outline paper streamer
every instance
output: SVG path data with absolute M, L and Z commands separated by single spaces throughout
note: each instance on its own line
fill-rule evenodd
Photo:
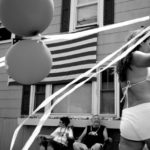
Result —
M 148 37 L 150 36 L 150 32 L 148 33 L 139 40 L 132 46 L 129 48 L 123 53 L 115 59 L 104 68 L 98 72 L 95 73 L 85 80 L 75 86 L 70 90 L 55 101 L 55 102 L 51 107 L 51 108 L 47 110 L 45 114 L 43 115 L 38 124 L 36 128 L 32 134 L 28 141 L 24 147 L 23 150 L 27 150 L 33 142 L 36 137 L 39 133 L 44 123 L 47 119 L 51 113 L 52 109 L 67 96 L 69 95 L 77 89 L 84 84 L 94 76 L 95 76 L 99 73 L 105 70 L 118 61 L 124 57 L 130 52 L 138 45 Z
M 150 30 L 150 26 L 146 28 L 141 32 L 125 44 L 120 48 L 113 53 L 109 55 L 106 57 L 96 65 L 92 68 L 78 77 L 74 80 L 72 81 L 68 84 L 59 90 L 49 97 L 39 105 L 36 109 L 32 114 L 32 115 L 34 114 L 42 108 L 46 106 L 46 105 L 50 103 L 50 101 L 61 93 L 65 90 L 70 86 L 84 77 L 88 75 L 93 71 L 109 60 L 120 52 L 129 45 L 133 42 L 138 38 L 144 34 L 149 30 Z
M 15 131 L 13 136 L 10 149 L 12 150 L 14 145 L 15 140 L 20 129 L 27 120 L 40 109 L 44 107 L 55 97 L 70 86 L 71 85 L 79 80 L 85 76 L 89 73 L 93 71 L 94 69 L 98 67 L 107 61 L 119 52 L 119 50 L 117 53 L 110 55 L 102 61 L 97 65 L 95 66 L 93 70 L 92 69 L 89 71 L 88 71 L 80 76 L 72 82 L 63 88 L 59 90 L 59 91 L 55 93 L 45 100 L 43 102 L 34 112 L 19 125 Z M 40 130 L 40 129 L 44 123 L 45 122 L 45 118 L 47 118 L 50 114 L 53 107 L 58 103 L 60 102 L 58 100 L 52 108 L 51 106 L 51 109 L 46 112 L 40 120 L 40 121 L 37 127 L 33 133 L 31 137 L 30 137 L 26 144 L 24 148 L 24 150 L 28 149 L 34 140 Z M 137 20 L 139 21 L 137 22 L 144 21 L 145 21 L 149 19 L 149 17 L 144 17 L 144 19 L 142 18 L 143 19 L 136 19 L 136 21 L 132 21 L 130 23 L 132 22 L 133 23 L 131 24 L 136 23 Z M 119 23 L 123 25 L 119 26 L 118 25 L 117 23 L 116 29 L 118 27 L 124 26 L 126 25 L 122 23 Z M 115 25 L 113 25 L 112 29 L 115 28 Z M 108 31 L 110 29 L 111 29 L 109 25 Z M 129 24 L 125 24 L 127 25 L 129 25 Z M 106 28 L 103 29 L 106 30 Z M 92 31 L 91 35 L 93 33 Z M 29 141 L 30 139 L 30 142 L 28 142 Z
M 150 16 L 146 16 L 144 17 L 143 17 L 127 21 L 126 21 L 119 23 L 114 24 L 101 27 L 93 29 L 80 32 L 68 34 L 50 35 L 48 37 L 48 35 L 43 36 L 43 38 L 47 38 L 49 43 L 49 41 L 51 41 L 70 40 L 82 37 L 89 35 L 93 35 L 92 34 L 101 32 L 110 30 L 121 27 L 137 23 L 149 20 L 150 18 Z M 45 40 L 44 40 L 45 42 L 47 41 Z
M 5 62 L 0 62 L 0 67 L 4 67 L 5 66 Z
M 5 57 L 1 57 L 0 59 L 0 63 L 5 61 Z
M 5 65 L 5 57 L 1 57 L 0 60 L 0 67 L 4 67 Z

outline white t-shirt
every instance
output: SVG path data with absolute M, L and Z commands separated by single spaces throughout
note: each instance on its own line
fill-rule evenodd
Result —
M 54 137 L 54 139 L 53 140 L 63 144 L 67 146 L 68 142 L 67 144 L 67 137 L 73 138 L 73 132 L 71 128 L 61 127 L 59 127 L 50 135 Z

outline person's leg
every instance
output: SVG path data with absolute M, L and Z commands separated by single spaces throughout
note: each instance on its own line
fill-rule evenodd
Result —
M 138 141 L 134 141 L 126 139 L 122 137 L 121 136 L 119 146 L 119 150 L 142 150 L 144 146 L 144 142 Z
M 87 146 L 85 144 L 78 142 L 74 142 L 73 145 L 73 149 L 76 150 L 88 150 Z
M 102 145 L 103 144 L 98 143 L 94 144 L 91 148 L 91 150 L 101 150 L 102 149 Z
M 48 143 L 46 139 L 43 137 L 41 136 L 37 139 L 40 141 L 38 141 L 40 146 L 40 150 L 46 150 Z
M 47 150 L 57 150 L 57 143 L 55 141 L 51 140 L 49 140 L 47 148 Z
M 47 150 L 54 150 L 54 148 L 50 145 L 48 145 Z
M 45 147 L 42 145 L 40 145 L 40 150 L 45 150 Z
M 145 141 L 147 146 L 148 150 L 150 150 L 150 139 L 149 139 Z

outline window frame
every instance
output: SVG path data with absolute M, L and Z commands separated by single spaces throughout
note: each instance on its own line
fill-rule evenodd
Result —
M 34 110 L 35 98 L 35 93 L 36 85 L 31 85 L 30 88 L 30 92 L 29 107 L 29 114 L 32 114 Z M 50 96 L 52 89 L 51 85 L 45 85 L 45 99 Z M 44 109 L 44 112 L 51 106 L 47 105 Z M 38 115 L 36 116 L 41 115 L 43 114 L 43 113 L 38 112 L 34 115 Z
M 91 5 L 95 3 L 97 3 L 97 23 L 94 24 L 97 25 L 100 27 L 104 25 L 104 17 L 103 19 L 104 13 L 104 0 L 97 0 L 97 2 L 91 2 L 77 6 L 77 0 L 71 0 L 71 5 L 70 16 L 69 31 L 69 32 L 73 32 L 78 30 L 83 29 L 83 27 L 87 28 L 85 27 L 90 27 L 90 25 L 87 26 L 87 25 L 84 26 L 84 24 L 82 28 L 78 28 L 80 29 L 76 28 L 76 27 L 77 19 L 76 21 L 77 11 L 77 7 L 81 7 L 86 5 L 90 3 Z M 92 27 L 92 24 L 91 25 Z
M 91 112 L 89 113 L 82 113 L 78 114 L 74 113 L 51 113 L 52 119 L 55 115 L 55 117 L 59 117 L 63 115 L 68 115 L 73 117 L 74 115 L 75 119 L 77 116 L 77 118 L 81 116 L 87 117 L 91 115 L 92 114 L 97 114 L 98 110 L 97 103 L 97 93 L 96 89 L 97 81 L 92 81 L 91 83 L 92 89 L 91 87 L 92 92 L 91 90 L 92 94 L 91 107 Z M 30 88 L 29 109 L 29 115 L 33 113 L 34 109 L 35 97 L 35 93 L 36 85 L 31 85 Z M 51 95 L 52 93 L 52 84 L 46 84 L 45 87 L 46 85 L 45 90 L 45 99 Z M 42 116 L 43 113 L 39 112 L 38 112 L 33 116 Z M 52 105 L 51 104 L 47 105 L 44 109 L 44 112 Z
M 101 117 L 106 118 L 120 118 L 120 85 L 118 81 L 118 76 L 116 72 L 116 66 L 112 66 L 107 69 L 112 68 L 114 69 L 114 93 L 115 91 L 114 96 L 114 103 L 115 107 L 114 110 L 114 114 L 101 114 L 100 111 L 100 107 L 101 95 L 101 91 L 100 93 L 102 85 L 101 82 L 102 72 L 98 74 L 100 75 L 97 76 L 97 80 L 98 94 L 98 100 L 99 98 L 98 105 L 98 113 L 99 113 Z M 99 69 L 98 67 L 98 71 L 100 71 L 100 69 L 102 69 L 105 67 L 100 67 Z
M 99 100 L 100 96 L 100 81 L 100 76 L 98 73 L 97 78 L 97 80 L 96 81 L 92 81 L 92 97 L 91 114 L 72 114 L 64 113 L 66 114 L 57 113 L 51 114 L 51 115 L 44 124 L 44 126 L 55 126 L 58 124 L 59 118 L 65 115 L 69 116 L 72 120 L 72 124 L 77 127 L 84 127 L 88 124 L 92 114 L 99 114 L 100 110 Z M 120 99 L 119 101 L 120 93 L 120 86 L 118 80 L 118 76 L 116 72 L 115 75 L 115 96 L 117 99 L 115 98 L 115 114 L 111 115 L 102 115 L 100 114 L 101 119 L 102 117 L 102 124 L 103 124 L 110 128 L 114 128 L 119 129 L 120 123 Z M 30 115 L 33 111 L 34 105 L 33 101 L 34 99 L 35 85 L 31 85 L 30 88 L 30 94 L 29 109 L 29 113 Z M 31 118 L 29 118 L 25 125 L 34 125 L 36 126 L 39 121 L 39 117 L 40 117 L 44 114 L 42 113 L 37 113 Z M 47 84 L 45 90 L 45 96 L 46 98 L 50 96 L 52 92 L 52 86 L 51 84 Z M 17 119 L 19 125 L 24 120 L 25 116 L 21 116 L 21 117 Z M 51 104 L 45 107 L 45 112 L 51 105 Z M 116 67 L 115 66 L 111 66 L 114 67 L 116 70 Z
M 100 111 L 100 106 L 101 92 L 100 94 L 101 84 L 100 84 L 102 72 L 97 75 L 97 81 L 92 81 L 91 83 L 92 89 L 91 87 L 92 92 L 91 109 L 91 113 L 83 113 L 79 114 L 73 113 L 52 113 L 51 116 L 59 117 L 66 114 L 70 116 L 79 117 L 84 116 L 86 117 L 91 115 L 92 114 L 100 114 L 101 117 L 108 118 L 120 118 L 120 85 L 118 81 L 118 76 L 115 70 L 117 69 L 115 68 L 117 67 L 113 66 L 109 68 L 113 68 L 115 73 L 114 76 L 114 91 L 115 91 L 114 95 L 115 105 L 114 114 L 101 114 Z M 30 88 L 29 108 L 29 114 L 33 114 L 32 113 L 34 109 L 34 105 L 35 101 L 34 102 L 35 97 L 35 93 L 36 85 L 31 85 Z M 45 99 L 51 95 L 52 93 L 52 89 L 53 85 L 51 84 L 46 84 L 45 91 Z M 44 113 L 37 112 L 35 115 L 36 116 L 40 116 Z M 44 112 L 52 105 L 50 103 L 49 105 L 45 107 Z M 97 71 L 98 71 L 103 67 L 99 68 L 98 69 Z
M 74 117 L 78 117 L 76 118 L 83 116 L 87 117 L 91 115 L 92 114 L 97 114 L 97 108 L 96 110 L 94 106 L 98 106 L 97 105 L 96 101 L 97 103 L 96 97 L 97 99 L 96 92 L 97 94 L 96 89 L 96 84 L 97 82 L 96 81 L 92 81 L 91 84 L 92 87 L 91 88 L 92 92 L 91 90 L 92 95 L 91 106 L 91 112 L 89 113 L 82 113 L 78 114 L 74 113 L 52 113 L 52 117 L 54 115 L 55 116 L 68 115 Z

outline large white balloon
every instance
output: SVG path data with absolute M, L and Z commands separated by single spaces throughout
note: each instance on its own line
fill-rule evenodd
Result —
M 37 35 L 37 34 L 42 32 L 49 26 L 51 21 L 52 21 L 54 9 L 54 5 L 53 0 L 0 0 L 0 19 L 5 27 L 11 32 L 21 36 L 32 36 Z
M 16 43 L 16 44 L 11 46 L 6 55 L 6 59 L 5 60 L 7 71 L 10 76 L 11 77 L 19 83 L 24 84 L 34 84 L 39 82 L 46 77 L 49 73 L 51 69 L 52 65 L 52 60 L 50 52 L 48 48 L 43 42 L 34 40 L 23 40 Z

